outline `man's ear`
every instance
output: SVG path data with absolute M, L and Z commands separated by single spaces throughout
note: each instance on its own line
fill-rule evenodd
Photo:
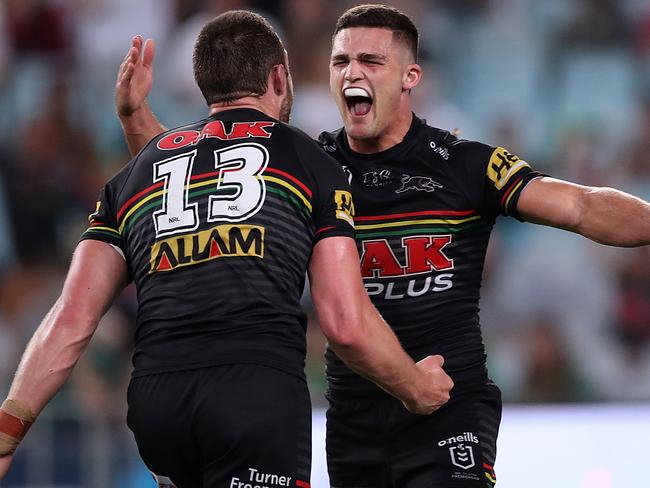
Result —
M 278 96 L 284 95 L 288 90 L 288 82 L 287 71 L 284 65 L 279 64 L 273 66 L 269 75 L 269 89 L 273 90 L 273 93 Z
M 419 64 L 414 63 L 407 65 L 402 81 L 402 91 L 408 91 L 418 85 L 421 79 L 422 75 L 422 69 Z

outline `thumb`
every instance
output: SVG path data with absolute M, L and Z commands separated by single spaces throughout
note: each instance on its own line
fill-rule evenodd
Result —
M 418 364 L 425 366 L 429 366 L 435 368 L 441 368 L 444 364 L 444 360 L 443 356 L 439 355 L 430 355 L 419 361 Z
M 155 43 L 153 39 L 149 38 L 144 42 L 143 53 L 143 66 L 149 68 L 152 66 L 155 55 Z

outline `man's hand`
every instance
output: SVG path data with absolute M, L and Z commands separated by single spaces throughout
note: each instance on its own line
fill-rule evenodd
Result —
M 132 45 L 119 68 L 116 84 L 115 102 L 118 116 L 123 117 L 129 117 L 143 106 L 152 86 L 153 80 L 153 62 L 155 54 L 155 45 L 152 39 L 143 40 L 139 35 L 133 38 Z
M 444 360 L 442 356 L 437 355 L 435 356 L 428 356 L 416 363 L 417 368 L 421 371 L 422 375 L 418 396 L 411 401 L 403 403 L 410 412 L 423 415 L 428 415 L 442 407 L 450 398 L 450 391 L 455 384 L 443 369 Z
M 9 469 L 13 460 L 14 455 L 7 455 L 9 456 L 4 456 L 0 457 L 0 480 L 2 480 L 5 476 Z

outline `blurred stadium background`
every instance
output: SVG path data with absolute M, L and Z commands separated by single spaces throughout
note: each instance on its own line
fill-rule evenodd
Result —
M 206 20 L 227 9 L 253 8 L 271 19 L 287 44 L 296 88 L 293 123 L 312 134 L 340 127 L 338 112 L 328 93 L 328 60 L 332 28 L 340 12 L 357 3 L 343 0 L 6 0 L 0 3 L 0 232 L 0 392 L 4 395 L 24 346 L 59 291 L 70 256 L 102 184 L 129 159 L 112 103 L 115 74 L 134 33 L 157 39 L 156 81 L 150 103 L 166 126 L 174 126 L 202 117 L 207 111 L 192 78 L 191 50 L 197 32 Z M 589 488 L 643 487 L 650 427 L 650 249 L 623 250 L 603 247 L 562 232 L 502 219 L 494 232 L 484 277 L 482 319 L 491 375 L 501 387 L 506 405 L 497 470 L 502 488 L 549 486 Z M 420 30 L 424 83 L 414 92 L 416 112 L 437 127 L 461 129 L 461 136 L 507 147 L 543 172 L 583 184 L 615 186 L 650 200 L 650 2 L 646 0 L 412 0 L 392 2 L 414 18 Z M 52 402 L 26 440 L 3 487 L 153 487 L 125 426 L 125 392 L 129 377 L 135 294 L 129 288 L 105 318 L 67 387 Z M 310 321 L 308 371 L 315 412 L 314 488 L 327 487 L 323 462 L 323 339 L 314 320 Z

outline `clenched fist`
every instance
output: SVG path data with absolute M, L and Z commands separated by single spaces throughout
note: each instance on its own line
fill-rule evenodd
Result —
M 423 415 L 428 415 L 442 407 L 450 398 L 450 391 L 455 384 L 443 369 L 444 359 L 440 354 L 434 356 L 428 356 L 416 363 L 416 367 L 420 370 L 420 378 L 417 388 L 418 393 L 413 399 L 407 402 L 403 402 L 405 406 L 410 412 Z

